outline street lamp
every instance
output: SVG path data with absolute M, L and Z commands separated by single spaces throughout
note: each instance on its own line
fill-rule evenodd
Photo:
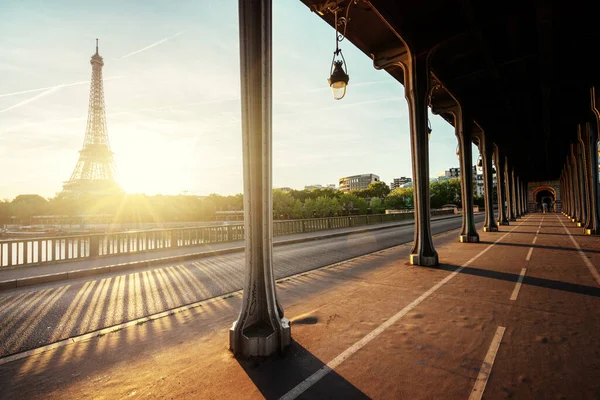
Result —
M 336 33 L 335 31 L 336 48 L 334 52 L 330 72 L 330 76 L 327 80 L 331 88 L 334 99 L 339 100 L 345 96 L 346 90 L 349 80 L 349 76 L 347 72 L 347 66 L 342 51 L 339 47 L 339 43 L 344 40 L 348 21 L 348 15 L 352 0 L 346 8 L 346 16 L 338 19 L 338 9 L 334 10 L 335 20 L 335 25 Z M 343 24 L 343 33 L 340 33 L 338 29 Z
M 481 155 L 480 154 L 478 159 L 477 166 L 478 169 L 482 169 L 483 167 L 483 163 Z

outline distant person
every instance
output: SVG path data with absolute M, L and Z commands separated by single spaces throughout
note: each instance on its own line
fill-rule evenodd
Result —
M 544 202 L 542 203 L 543 213 L 547 213 L 548 208 L 548 204 Z

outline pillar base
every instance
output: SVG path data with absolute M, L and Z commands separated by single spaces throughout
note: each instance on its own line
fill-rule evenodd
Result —
M 516 218 L 512 217 L 508 219 L 510 220 L 508 221 L 514 221 L 512 222 L 516 221 Z
M 577 227 L 583 227 L 585 224 L 582 222 L 577 222 Z
M 571 220 L 574 224 L 576 221 L 576 219 L 575 218 L 571 218 Z
M 423 266 L 435 266 L 439 264 L 438 256 L 437 253 L 433 256 L 420 256 L 417 254 L 411 254 L 410 257 L 410 264 L 414 265 Z
M 506 221 L 499 221 L 497 222 L 497 226 L 506 226 L 510 225 L 508 220 Z
M 459 241 L 462 243 L 478 243 L 479 241 L 479 236 L 477 235 L 470 235 L 472 236 L 466 235 L 460 235 L 459 237 Z
M 498 228 L 499 227 L 491 225 L 493 226 L 484 226 L 483 229 L 484 232 L 498 232 Z
M 237 356 L 249 357 L 256 356 L 265 357 L 270 356 L 278 352 L 281 348 L 289 346 L 291 342 L 291 332 L 290 321 L 286 318 L 282 318 L 281 323 L 283 330 L 281 340 L 284 343 L 279 343 L 279 337 L 268 322 L 260 321 L 244 329 L 240 337 L 240 341 L 236 340 L 236 327 L 237 321 L 234 322 L 230 330 L 230 350 Z
M 595 229 L 584 229 L 584 234 L 587 235 L 596 235 L 596 233 Z

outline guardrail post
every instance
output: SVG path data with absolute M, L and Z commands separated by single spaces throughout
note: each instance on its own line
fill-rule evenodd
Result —
M 178 245 L 177 240 L 178 242 L 178 238 L 177 231 L 172 230 L 171 232 L 170 230 L 170 247 L 172 248 L 176 248 Z
M 100 255 L 100 248 L 99 243 L 100 239 L 99 235 L 98 237 L 90 235 L 88 238 L 89 242 L 89 257 L 96 257 Z

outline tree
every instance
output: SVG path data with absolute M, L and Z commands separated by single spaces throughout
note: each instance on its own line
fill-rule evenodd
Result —
M 316 216 L 315 213 L 315 201 L 309 198 L 310 199 L 306 199 L 304 203 L 304 207 L 303 218 L 313 218 Z
M 22 222 L 31 223 L 31 217 L 35 215 L 42 215 L 46 213 L 48 208 L 48 201 L 42 197 L 36 194 L 24 194 L 22 195 L 18 195 L 11 203 L 15 215 L 18 221 Z
M 275 189 L 273 192 L 273 215 L 275 219 L 285 219 L 291 216 L 295 201 L 291 194 L 286 191 Z
M 346 215 L 350 215 L 354 210 L 359 199 L 356 195 L 349 193 L 345 193 L 339 198 L 339 202 L 342 213 Z
M 376 197 L 380 199 L 384 199 L 390 192 L 390 188 L 389 187 L 386 183 L 381 181 L 370 183 L 368 189 L 371 198 L 372 197 Z
M 358 214 L 360 215 L 364 215 L 367 214 L 368 208 L 369 206 L 367 202 L 364 198 L 357 198 L 355 205 L 354 203 L 354 208 L 358 210 Z
M 385 204 L 387 209 L 396 209 L 396 210 L 409 208 L 413 208 L 413 189 L 411 186 L 406 188 L 397 188 L 390 192 L 390 193 L 385 200 Z
M 460 201 L 460 182 L 457 178 L 445 181 L 437 182 L 432 182 L 430 185 L 430 206 L 433 208 L 441 208 L 443 205 L 453 203 L 451 204 L 455 204 Z
M 385 206 L 382 200 L 378 197 L 373 197 L 370 202 L 370 204 L 371 210 L 373 214 L 380 214 L 384 212 L 385 210 Z
M 298 199 L 296 199 L 294 205 L 292 209 L 292 217 L 297 219 L 301 219 L 303 217 L 303 213 L 304 211 L 302 202 Z

